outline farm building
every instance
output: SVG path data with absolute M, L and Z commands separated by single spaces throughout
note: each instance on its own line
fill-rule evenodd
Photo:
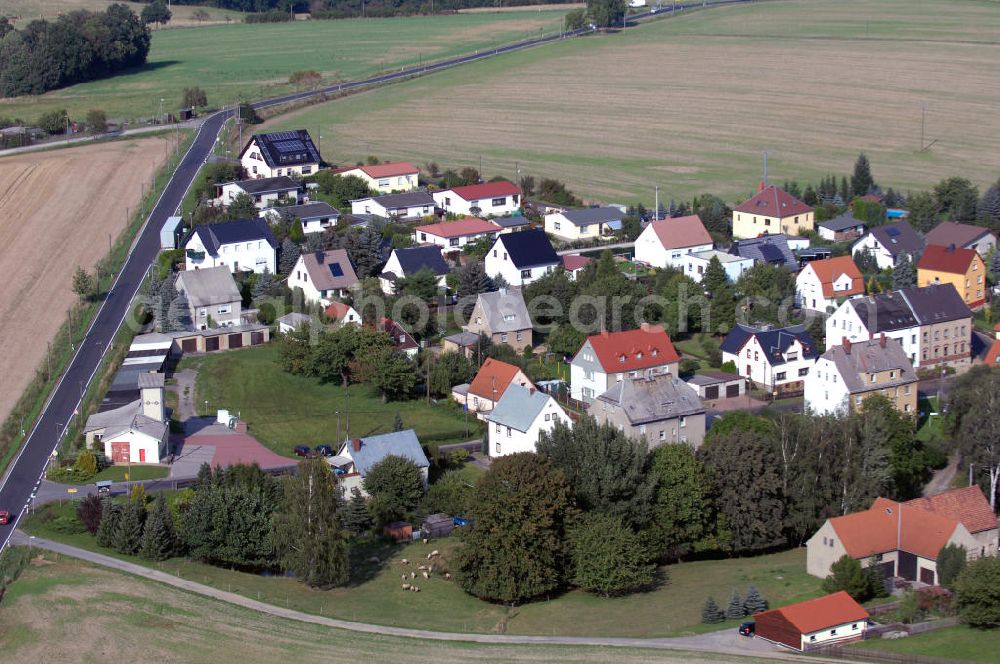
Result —
M 804 651 L 822 645 L 864 639 L 869 613 L 843 590 L 826 596 L 759 613 L 754 615 L 756 636 L 779 645 L 783 645 L 795 650 Z

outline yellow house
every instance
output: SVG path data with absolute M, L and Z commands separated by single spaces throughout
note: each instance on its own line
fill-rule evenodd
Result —
M 417 189 L 419 169 L 407 162 L 392 162 L 380 164 L 352 166 L 337 169 L 332 172 L 338 175 L 354 175 L 364 180 L 370 189 L 380 194 L 387 193 L 411 191 Z
M 986 302 L 986 267 L 984 261 L 975 250 L 950 246 L 928 245 L 925 250 L 917 266 L 918 285 L 922 287 L 935 284 L 951 284 L 969 308 L 978 308 Z
M 777 234 L 798 235 L 805 231 L 811 231 L 815 229 L 814 209 L 774 185 L 765 187 L 762 185 L 757 194 L 750 199 L 733 209 L 733 239 L 746 239 L 768 234 Z

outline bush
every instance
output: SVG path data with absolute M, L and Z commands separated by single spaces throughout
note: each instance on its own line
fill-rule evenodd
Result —
M 89 495 L 79 502 L 77 509 L 77 517 L 90 534 L 96 534 L 100 526 L 101 520 L 103 513 L 103 504 L 101 499 L 95 495 Z
M 843 590 L 858 602 L 864 602 L 873 598 L 885 595 L 883 580 L 877 566 L 872 564 L 864 568 L 859 561 L 845 554 L 831 566 L 831 574 L 823 581 L 822 588 L 826 593 L 833 593 Z
M 939 553 L 936 563 L 938 574 L 938 578 L 940 585 L 951 590 L 955 590 L 955 583 L 960 574 L 967 567 L 967 552 L 964 546 L 953 544 L 948 544 Z
M 690 358 L 686 358 L 680 361 L 679 370 L 680 374 L 685 375 L 690 375 L 695 373 L 701 366 L 699 361 Z
M 603 596 L 622 595 L 648 586 L 654 581 L 655 565 L 650 562 L 650 557 L 639 536 L 619 519 L 604 515 L 594 514 L 570 532 L 570 542 L 574 573 L 572 580 L 575 585 L 593 593 Z
M 1000 623 L 1000 558 L 988 557 L 972 561 L 959 576 L 955 584 L 955 601 L 961 621 L 978 628 L 991 628 Z
M 720 371 L 733 374 L 738 374 L 738 370 L 734 361 L 730 360 L 720 365 Z

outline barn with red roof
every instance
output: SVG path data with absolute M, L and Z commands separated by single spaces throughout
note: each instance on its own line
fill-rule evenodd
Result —
M 824 645 L 864 639 L 870 614 L 845 591 L 840 592 L 759 613 L 754 615 L 756 637 L 797 650 L 804 651 Z

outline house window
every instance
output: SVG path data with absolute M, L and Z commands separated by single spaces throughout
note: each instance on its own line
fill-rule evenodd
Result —
M 759 355 L 758 351 L 754 351 L 754 360 L 757 361 L 759 360 Z
M 449 245 L 453 247 L 455 247 L 459 246 L 459 238 L 451 238 L 449 241 Z
M 661 441 L 665 440 L 665 432 L 664 430 L 660 430 L 658 436 L 659 440 L 661 440 Z
M 551 419 L 551 415 L 547 413 L 547 414 L 544 415 L 544 421 L 548 422 Z
M 508 339 L 508 335 L 505 333 L 503 334 L 501 334 L 501 343 L 507 343 Z
M 876 383 L 877 379 L 877 377 L 875 373 L 871 373 L 873 374 L 870 374 L 870 383 Z
M 561 223 L 559 222 L 554 222 L 554 230 L 560 230 L 561 228 Z
M 499 433 L 500 433 L 502 429 L 500 424 L 497 424 L 496 427 L 496 432 Z
M 890 370 L 889 375 L 890 380 L 895 379 L 895 371 L 891 371 Z
M 496 258 L 498 254 L 497 252 L 498 251 L 494 249 L 492 253 L 494 258 Z
M 493 207 L 498 207 L 506 205 L 506 197 L 501 197 L 492 199 L 491 203 Z
M 816 641 L 816 637 L 815 635 L 811 635 L 810 638 L 810 642 L 814 642 Z
M 858 395 L 855 398 L 855 402 L 856 406 L 860 406 L 862 402 L 862 396 Z
M 683 416 L 679 418 L 679 426 L 682 428 L 686 427 L 686 417 Z
M 382 188 L 383 187 L 388 187 L 390 183 L 391 182 L 387 179 L 380 179 L 378 182 L 378 187 Z
M 856 630 L 855 631 L 859 628 L 858 627 L 857 623 L 853 623 L 855 624 L 852 624 L 852 630 Z
M 508 425 L 506 428 L 507 437 L 511 437 L 511 429 Z
M 779 372 L 775 374 L 775 380 L 778 381 L 782 381 L 786 379 L 786 372 Z
M 651 352 L 651 354 L 654 358 L 655 357 L 658 355 L 658 351 L 657 349 L 653 349 Z
M 501 446 L 500 442 L 497 442 L 495 446 L 495 452 L 498 456 L 501 452 Z
M 830 630 L 830 636 L 836 636 L 837 634 L 837 630 L 835 629 Z
M 594 375 L 592 370 L 585 370 L 585 379 L 588 380 L 593 380 Z
M 798 370 L 798 376 L 803 377 L 803 376 L 807 376 L 809 371 L 808 367 L 803 367 Z
M 521 331 L 517 331 L 516 334 L 516 340 L 520 343 L 523 339 L 523 332 Z
M 207 309 L 203 308 L 199 310 L 199 317 L 204 319 L 207 315 Z
M 531 276 L 531 270 L 529 269 L 527 270 L 521 270 L 520 274 L 522 279 L 529 279 Z
M 580 228 L 580 233 L 583 234 L 587 234 L 589 231 L 589 225 L 582 225 Z
M 224 304 L 218 306 L 218 314 L 226 314 L 231 313 L 232 308 L 232 304 Z
M 310 166 L 303 166 L 301 171 L 303 175 L 311 173 L 312 167 Z

